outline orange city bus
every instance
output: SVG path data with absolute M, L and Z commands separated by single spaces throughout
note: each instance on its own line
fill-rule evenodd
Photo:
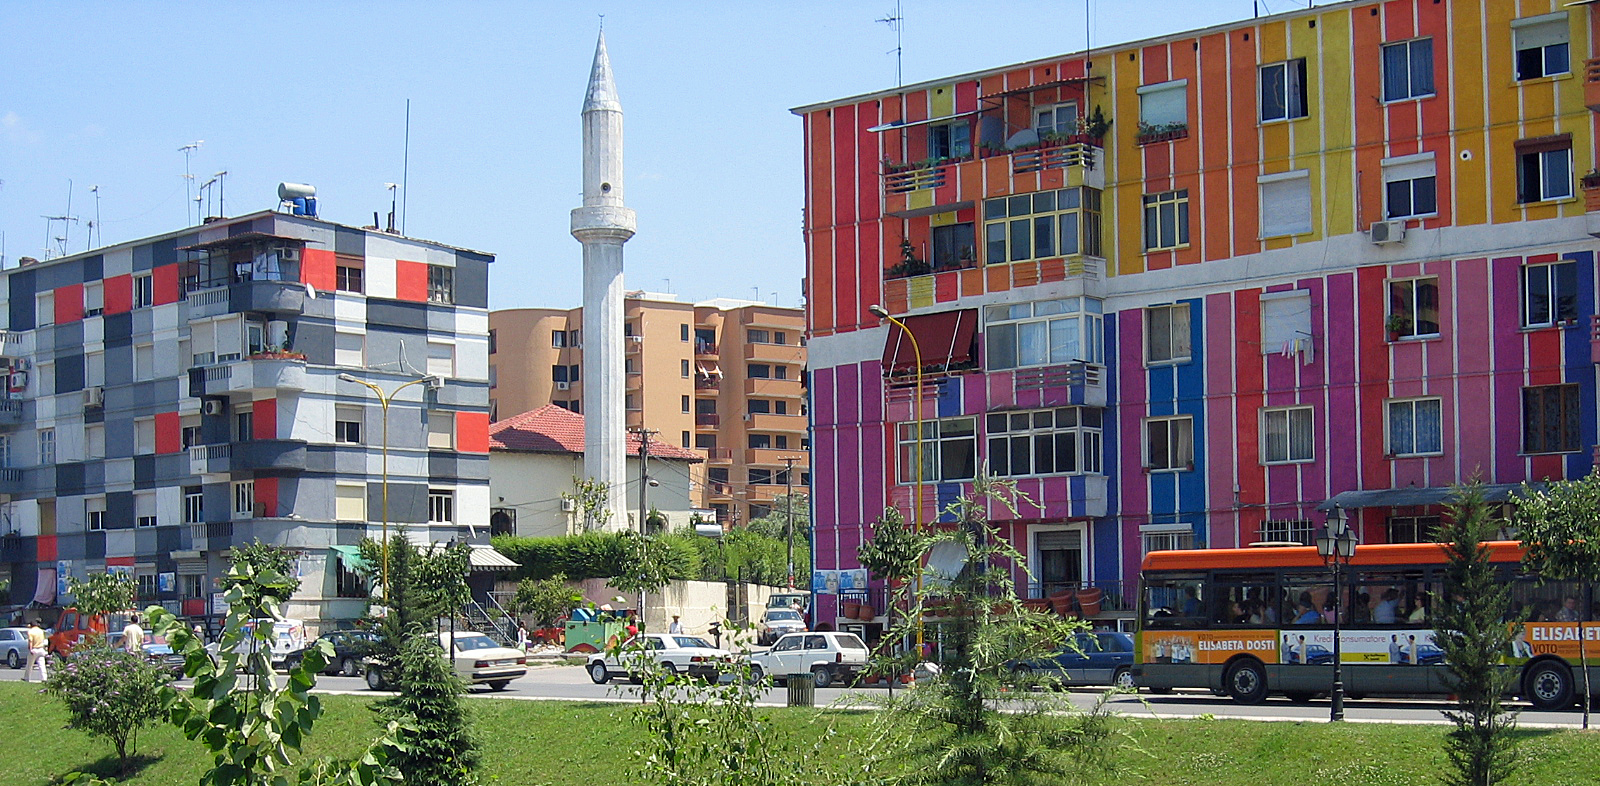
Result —
M 1246 704 L 1256 704 L 1275 691 L 1302 703 L 1328 691 L 1332 681 L 1334 604 L 1331 574 L 1314 547 L 1273 545 L 1252 548 L 1152 551 L 1143 560 L 1134 674 L 1138 685 L 1159 691 L 1180 687 L 1206 688 Z M 1343 580 L 1341 645 L 1344 683 L 1349 694 L 1449 694 L 1449 673 L 1434 638 L 1432 603 L 1443 594 L 1444 551 L 1437 543 L 1359 545 Z M 1540 582 L 1520 572 L 1521 546 L 1514 541 L 1487 544 L 1504 581 L 1512 585 L 1511 619 L 1523 620 L 1503 663 L 1519 671 L 1515 691 L 1543 710 L 1572 707 L 1579 691 L 1572 669 L 1579 664 L 1580 628 L 1590 664 L 1600 661 L 1600 620 L 1590 586 L 1582 583 Z

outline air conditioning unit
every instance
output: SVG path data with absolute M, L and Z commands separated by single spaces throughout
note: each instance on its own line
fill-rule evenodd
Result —
M 225 409 L 225 405 L 223 401 L 216 399 L 208 399 L 202 402 L 201 411 L 203 415 L 218 416 L 224 414 Z
M 284 247 L 279 249 L 278 254 L 281 262 L 296 262 L 300 260 L 301 253 L 301 249 L 297 247 Z
M 21 393 L 26 391 L 28 382 L 28 373 L 25 371 L 12 371 L 7 376 L 7 385 L 8 391 L 15 393 Z
M 444 386 L 445 380 L 443 376 L 437 375 L 431 375 L 424 378 L 423 384 L 425 389 L 430 390 L 439 390 Z
M 95 407 L 103 407 L 104 403 L 104 388 L 101 386 L 91 386 L 84 389 L 84 405 L 86 408 Z
M 570 383 L 563 381 L 559 381 L 554 383 L 556 390 L 560 390 L 564 391 L 570 389 Z
M 627 337 L 628 341 L 635 343 L 642 343 L 643 339 L 642 335 L 631 335 Z
M 561 511 L 567 513 L 575 512 L 576 508 L 575 500 L 568 498 L 561 498 Z
M 1369 238 L 1372 243 L 1380 245 L 1404 241 L 1405 231 L 1405 223 L 1401 221 L 1379 221 L 1372 224 L 1369 231 Z

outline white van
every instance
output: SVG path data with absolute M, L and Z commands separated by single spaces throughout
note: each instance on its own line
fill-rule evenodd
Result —
M 253 619 L 246 623 L 246 631 L 253 631 L 256 626 L 272 625 L 270 641 L 272 667 L 276 670 L 283 668 L 290 654 L 303 650 L 309 642 L 303 620 L 293 619 L 272 620 L 266 619 Z M 251 644 L 251 639 L 247 638 L 234 650 L 241 654 L 247 653 Z

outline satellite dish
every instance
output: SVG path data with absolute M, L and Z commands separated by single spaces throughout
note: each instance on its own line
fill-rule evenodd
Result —
M 1015 149 L 1026 146 L 1036 144 L 1040 141 L 1038 134 L 1034 129 L 1029 128 L 1020 131 L 1008 138 L 1006 144 L 1007 148 L 1011 149 Z

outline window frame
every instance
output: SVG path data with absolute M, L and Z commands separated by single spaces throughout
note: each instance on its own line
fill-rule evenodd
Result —
M 1312 187 L 1310 170 L 1302 169 L 1261 176 L 1257 180 L 1259 211 L 1259 235 L 1262 240 L 1310 234 L 1314 230 L 1315 218 L 1313 207 L 1314 196 Z M 1292 188 L 1296 205 L 1295 222 L 1291 225 L 1269 226 L 1268 217 L 1269 205 L 1285 201 L 1289 195 L 1277 193 Z
M 1316 460 L 1315 407 L 1311 405 L 1290 405 L 1292 406 L 1267 407 L 1260 410 L 1260 462 L 1265 466 L 1287 465 L 1312 463 Z M 1274 438 L 1268 422 L 1277 415 L 1283 415 L 1283 445 L 1282 458 L 1274 458 L 1271 452 L 1274 446 L 1270 442 Z M 1304 431 L 1309 442 L 1298 457 L 1295 451 L 1295 417 L 1303 414 L 1307 420 Z
M 1442 405 L 1442 398 L 1438 396 L 1421 396 L 1389 399 L 1385 401 L 1384 419 L 1386 456 L 1396 458 L 1428 457 L 1444 455 L 1443 424 L 1444 411 Z M 1437 450 L 1417 451 L 1419 441 L 1416 436 L 1421 432 L 1418 428 L 1417 404 L 1431 402 L 1438 408 L 1434 422 L 1435 436 L 1438 446 Z M 1402 451 L 1397 449 L 1396 438 L 1393 427 L 1396 407 L 1409 407 L 1411 411 L 1409 418 L 1411 422 L 1411 451 Z
M 1047 133 L 1059 136 L 1068 136 L 1077 134 L 1082 117 L 1081 108 L 1078 101 L 1073 100 L 1033 106 L 1031 110 L 1032 128 L 1041 141 L 1045 140 Z M 1060 111 L 1065 108 L 1070 108 L 1072 117 L 1070 128 L 1066 131 L 1061 130 Z M 1051 117 L 1048 128 L 1041 124 L 1041 118 L 1045 113 L 1049 113 Z
M 1262 522 L 1259 534 L 1261 540 L 1277 542 L 1293 542 L 1308 546 L 1315 545 L 1316 527 L 1313 521 L 1306 519 L 1267 519 Z M 1269 526 L 1273 536 L 1269 538 Z
M 335 291 L 357 294 L 364 294 L 364 265 L 335 264 Z
M 149 272 L 133 274 L 131 278 L 131 308 L 135 309 L 153 307 L 153 275 Z
M 1563 76 L 1572 74 L 1572 62 L 1570 16 L 1565 10 L 1547 14 L 1513 20 L 1511 24 L 1511 38 L 1513 77 L 1517 83 Z M 1523 38 L 1545 30 L 1559 30 L 1561 40 L 1548 43 L 1524 42 Z M 1538 74 L 1525 74 L 1523 53 L 1538 52 Z M 1564 63 L 1560 70 L 1550 70 L 1552 50 L 1558 48 L 1561 53 L 1560 58 Z
M 1434 61 L 1433 40 L 1430 35 L 1399 41 L 1381 43 L 1379 55 L 1381 102 L 1386 104 L 1425 99 L 1437 95 L 1436 78 L 1437 69 Z M 1391 82 L 1389 78 L 1390 60 L 1389 53 L 1404 48 L 1405 78 L 1404 94 L 1394 95 L 1390 93 Z M 1419 62 L 1426 62 L 1428 66 L 1426 92 L 1419 92 L 1416 67 Z M 1426 57 L 1420 57 L 1412 50 L 1420 46 L 1427 46 Z
M 976 415 L 929 419 L 921 421 L 906 421 L 895 424 L 896 449 L 896 481 L 898 485 L 912 485 L 917 483 L 915 460 L 918 430 L 922 431 L 923 461 L 921 482 L 963 482 L 975 479 L 979 462 L 978 444 L 980 436 Z M 963 443 L 970 443 L 971 471 L 960 475 L 954 474 L 946 475 L 946 445 L 955 446 Z M 948 435 L 941 432 L 964 422 L 968 430 Z
M 985 249 L 985 265 L 1081 256 L 1103 258 L 1101 230 L 1102 190 L 1084 186 L 985 199 L 982 206 L 983 245 Z M 1039 253 L 1042 233 L 1049 238 L 1049 253 Z M 1026 251 L 1021 250 L 1022 238 L 1026 238 Z
M 958 118 L 947 122 L 937 122 L 928 124 L 927 141 L 928 158 L 939 161 L 963 159 L 973 154 L 973 132 L 971 122 L 965 118 Z
M 1532 385 L 1521 387 L 1521 438 L 1520 455 L 1555 455 L 1580 452 L 1582 448 L 1582 398 L 1580 385 L 1575 382 L 1547 385 Z M 1542 398 L 1555 396 L 1556 422 L 1550 423 L 1543 417 L 1550 407 Z M 1554 440 L 1535 439 L 1535 435 L 1547 435 L 1552 428 L 1556 430 Z M 1535 403 L 1532 398 L 1542 399 Z
M 1098 298 L 1084 296 L 985 306 L 983 310 L 984 369 L 990 371 L 1070 365 L 1078 362 L 1098 366 L 1104 364 L 1104 301 Z M 1039 362 L 1025 362 L 1024 351 L 1030 339 L 1043 342 L 1039 353 L 1029 353 L 1042 358 Z M 1055 340 L 1062 337 L 1059 359 Z M 1075 348 L 1076 357 L 1064 357 Z M 1056 329 L 1059 324 L 1063 333 L 1058 337 Z
M 253 518 L 255 510 L 254 479 L 232 480 L 230 491 L 232 495 L 230 515 L 232 520 L 237 520 Z M 242 510 L 241 505 L 245 506 Z
M 1576 193 L 1573 150 L 1569 139 L 1566 146 L 1525 152 L 1516 151 L 1517 205 L 1531 205 L 1575 199 Z M 1547 170 L 1553 160 L 1564 166 L 1564 177 L 1559 180 L 1547 177 Z M 1536 172 L 1538 177 L 1536 199 L 1531 191 L 1530 179 Z M 1555 192 L 1550 191 L 1551 183 L 1560 182 L 1565 191 Z
M 455 507 L 456 495 L 454 489 L 439 489 L 429 488 L 428 493 L 428 524 L 448 524 L 452 525 L 456 523 Z
M 1383 215 L 1386 220 L 1424 219 L 1438 216 L 1437 167 L 1434 152 L 1390 158 L 1381 162 L 1383 189 Z M 1403 212 L 1396 212 L 1395 187 L 1405 183 L 1407 210 Z M 1427 198 L 1432 208 L 1424 211 L 1418 210 L 1419 200 L 1417 195 L 1425 182 Z
M 1103 407 L 1065 406 L 1051 408 L 989 412 L 984 415 L 985 459 L 994 475 L 1011 478 L 1023 478 L 1074 475 L 1104 475 L 1104 429 L 1105 413 Z M 1062 469 L 1060 460 L 1062 438 L 1070 438 L 1072 469 Z M 1040 472 L 1040 455 L 1041 439 L 1049 442 L 1051 471 Z M 1014 472 L 1019 442 L 1021 448 L 1027 451 L 1027 472 Z M 1049 414 L 1050 426 L 1040 426 L 1041 414 Z M 1026 419 L 1026 426 L 1016 422 L 1018 417 Z M 1004 422 L 1001 428 L 995 428 L 997 419 Z M 1099 425 L 1088 425 L 1089 420 L 1099 421 Z M 1063 426 L 1064 419 L 1072 421 Z
M 1150 417 L 1144 419 L 1142 427 L 1142 467 L 1149 473 L 1192 471 L 1195 466 L 1194 433 L 1194 416 L 1185 414 Z M 1160 465 L 1155 464 L 1152 454 L 1154 432 L 1152 428 L 1158 425 L 1162 427 L 1166 443 L 1167 463 Z M 1188 438 L 1178 443 L 1179 448 L 1186 448 L 1187 461 L 1174 461 L 1173 436 L 1173 426 L 1183 424 Z
M 1289 121 L 1309 117 L 1309 104 L 1307 86 L 1307 58 L 1300 57 L 1258 66 L 1258 120 L 1263 124 Z M 1277 86 L 1282 90 L 1274 89 L 1275 97 L 1279 99 L 1284 114 L 1268 117 L 1269 71 L 1281 70 L 1283 74 Z M 1294 104 L 1298 97 L 1298 115 Z
M 1522 328 L 1542 328 L 1575 322 L 1579 316 L 1578 308 L 1577 263 L 1569 258 L 1543 262 L 1525 262 L 1519 271 L 1521 324 Z M 1536 269 L 1544 271 L 1545 309 L 1548 319 L 1534 320 L 1532 296 L 1535 290 L 1531 275 Z
M 1187 248 L 1190 244 L 1189 190 L 1184 188 L 1142 195 L 1143 237 L 1143 253 L 1159 253 Z M 1171 238 L 1165 237 L 1165 213 L 1171 209 Z
M 1190 302 L 1179 302 L 1177 303 L 1147 306 L 1143 310 L 1142 326 L 1144 333 L 1144 362 L 1147 367 L 1155 366 L 1176 365 L 1192 362 L 1193 356 L 1193 315 Z M 1167 344 L 1165 357 L 1154 357 L 1151 351 L 1156 346 L 1152 339 L 1153 331 L 1152 322 L 1157 314 L 1167 314 Z M 1184 330 L 1175 330 L 1174 319 L 1180 308 L 1183 315 Z M 1180 334 L 1183 338 L 1181 345 L 1177 338 Z M 1178 354 L 1181 347 L 1184 351 Z
M 454 304 L 454 267 L 429 264 L 428 268 L 427 293 L 427 302 L 443 304 Z
M 1431 339 L 1440 337 L 1443 325 L 1439 315 L 1440 305 L 1439 276 L 1416 276 L 1410 277 L 1389 279 L 1385 282 L 1388 296 L 1388 314 L 1385 319 L 1392 319 L 1395 314 L 1402 313 L 1410 324 L 1406 330 L 1392 331 L 1398 333 L 1401 340 L 1414 339 Z M 1420 299 L 1420 294 L 1424 288 L 1418 284 L 1430 284 L 1433 292 L 1433 330 L 1429 332 L 1421 332 L 1422 315 L 1424 311 L 1424 305 Z M 1397 287 L 1409 286 L 1409 294 L 1401 302 L 1397 303 Z

